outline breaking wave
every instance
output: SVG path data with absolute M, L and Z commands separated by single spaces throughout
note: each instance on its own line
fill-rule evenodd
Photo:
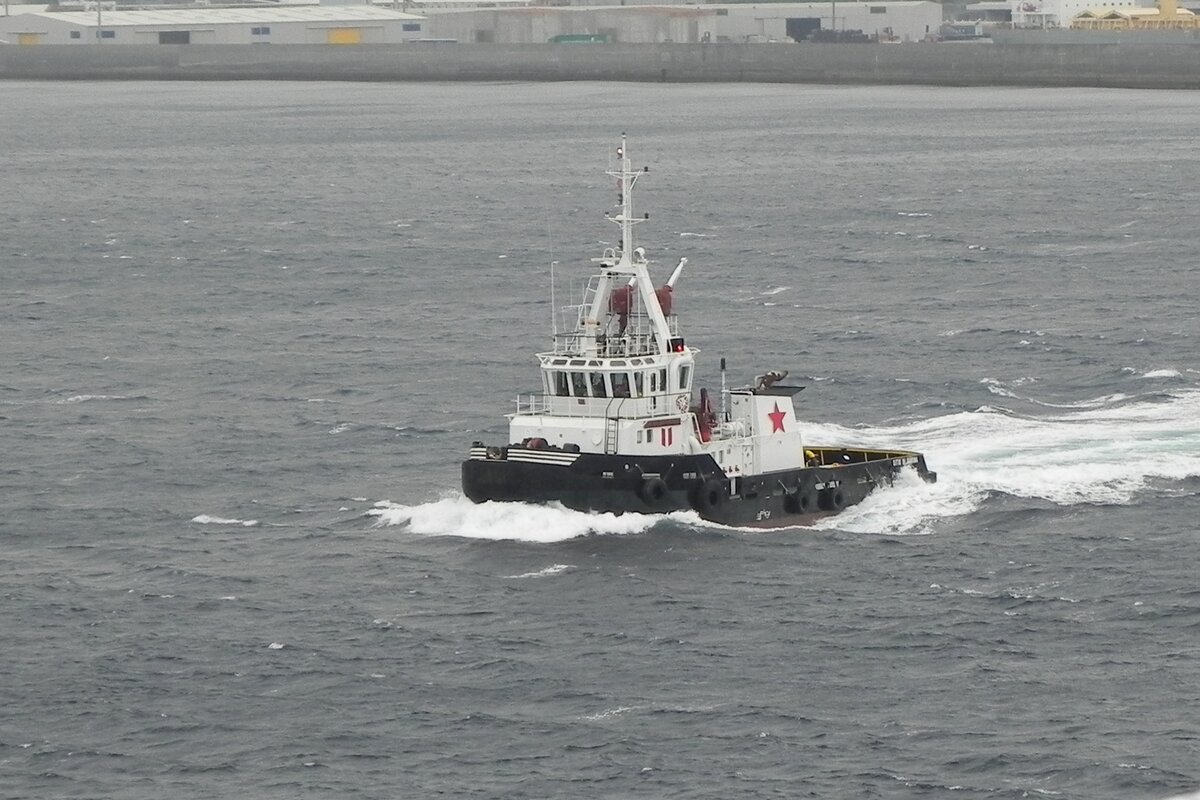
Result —
M 382 501 L 367 513 L 378 518 L 378 525 L 399 525 L 414 533 L 426 535 L 448 535 L 470 538 L 551 543 L 588 535 L 625 535 L 643 533 L 658 525 L 670 522 L 697 525 L 703 524 L 694 512 L 682 512 L 665 515 L 647 515 L 628 513 L 619 516 L 609 513 L 594 514 L 575 511 L 556 505 L 543 506 L 518 503 L 492 502 L 477 504 L 460 495 L 424 504 L 406 505 Z
M 508 579 L 526 579 L 533 578 L 548 577 L 564 573 L 574 569 L 573 565 L 563 564 L 556 564 L 539 570 L 518 574 L 503 576 Z
M 231 518 L 226 518 L 203 514 L 192 517 L 191 521 L 200 524 L 231 525 L 239 525 L 245 527 L 258 526 L 259 520 L 246 520 Z
M 132 398 L 128 396 L 120 395 L 86 394 L 79 394 L 56 400 L 55 403 L 60 405 L 80 403 L 92 401 L 114 401 L 136 399 L 146 399 L 145 397 L 137 398 Z
M 1135 503 L 1143 491 L 1171 494 L 1171 484 L 1200 476 L 1200 390 L 1136 399 L 1115 395 L 1063 411 L 1034 417 L 991 406 L 895 426 L 856 428 L 815 424 L 805 425 L 807 440 L 814 443 L 908 448 L 924 452 L 929 468 L 939 473 L 939 482 L 931 485 L 912 477 L 821 523 L 819 527 L 860 531 L 921 533 L 937 518 L 967 514 L 979 508 L 989 497 L 1000 494 L 1066 506 L 1078 504 L 1123 505 Z
M 1182 378 L 1182 373 L 1177 370 L 1168 368 L 1166 369 L 1158 369 L 1149 371 L 1139 376 L 1144 379 Z

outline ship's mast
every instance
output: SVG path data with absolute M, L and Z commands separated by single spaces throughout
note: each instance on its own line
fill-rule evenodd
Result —
M 647 167 L 634 171 L 626 143 L 626 135 L 622 132 L 621 145 L 617 151 L 618 169 L 605 171 L 608 176 L 616 177 L 620 198 L 620 210 L 615 217 L 610 214 L 606 216 L 621 227 L 621 245 L 617 262 L 605 264 L 584 327 L 584 346 L 588 354 L 594 354 L 598 348 L 598 338 L 605 326 L 600 320 L 607 320 L 610 297 L 614 284 L 633 281 L 644 309 L 651 319 L 658 352 L 666 354 L 668 347 L 669 329 L 648 273 L 647 260 L 634 243 L 633 226 L 648 218 L 634 219 L 632 192 L 640 176 L 649 171 Z
M 642 220 L 633 220 L 632 191 L 639 177 L 647 168 L 633 172 L 631 166 L 631 160 L 627 155 L 626 135 L 622 133 L 621 145 L 617 152 L 619 161 L 620 171 L 608 171 L 607 174 L 617 178 L 620 193 L 621 211 L 616 220 L 621 226 L 622 234 L 622 262 L 627 264 L 634 247 L 632 229 L 633 225 Z

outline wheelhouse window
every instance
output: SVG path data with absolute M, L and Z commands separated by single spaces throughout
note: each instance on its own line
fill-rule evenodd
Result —
M 588 397 L 586 374 L 579 372 L 571 372 L 570 375 L 572 394 L 576 397 Z
M 616 372 L 612 374 L 612 393 L 613 397 L 626 398 L 631 396 L 629 377 L 628 373 L 624 372 Z
M 633 372 L 634 384 L 634 394 L 636 397 L 640 397 L 644 396 L 644 374 L 642 371 Z
M 608 396 L 606 388 L 605 375 L 601 372 L 590 373 L 590 380 L 593 397 L 603 398 Z
M 679 390 L 686 391 L 690 388 L 690 378 L 691 368 L 688 364 L 680 368 L 679 373 Z

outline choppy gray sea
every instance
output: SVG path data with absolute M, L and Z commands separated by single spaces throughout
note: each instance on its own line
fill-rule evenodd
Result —
M 1199 94 L 1139 91 L 563 84 L 1 83 L 0 107 L 0 798 L 43 798 L 1164 798 L 1200 789 L 1200 273 Z M 691 515 L 615 518 L 516 505 L 471 506 L 458 492 L 459 464 L 472 440 L 503 441 L 513 397 L 538 385 L 534 353 L 549 341 L 551 264 L 561 293 L 616 232 L 602 217 L 616 199 L 606 169 L 623 130 L 636 163 L 651 166 L 637 200 L 652 219 L 638 230 L 659 275 L 689 257 L 674 300 L 709 387 L 724 355 L 735 383 L 774 367 L 807 385 L 798 411 L 812 442 L 903 445 L 924 451 L 940 482 L 895 486 L 818 528 L 752 532 L 707 526 Z

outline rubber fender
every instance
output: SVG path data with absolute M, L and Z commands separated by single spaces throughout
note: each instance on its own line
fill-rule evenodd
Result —
M 827 511 L 840 511 L 845 507 L 846 503 L 845 495 L 840 486 L 828 488 L 821 492 L 819 503 L 821 509 Z
M 726 501 L 728 494 L 727 483 L 716 478 L 709 478 L 694 488 L 692 498 L 692 504 L 695 509 L 702 514 L 720 507 Z
M 638 490 L 639 497 L 649 506 L 653 508 L 659 506 L 667 496 L 668 488 L 664 480 L 658 477 L 651 477 L 645 479 Z
M 786 494 L 784 498 L 784 508 L 788 513 L 797 514 L 804 514 L 813 511 L 816 504 L 811 490 L 805 489 L 797 489 L 796 491 Z

